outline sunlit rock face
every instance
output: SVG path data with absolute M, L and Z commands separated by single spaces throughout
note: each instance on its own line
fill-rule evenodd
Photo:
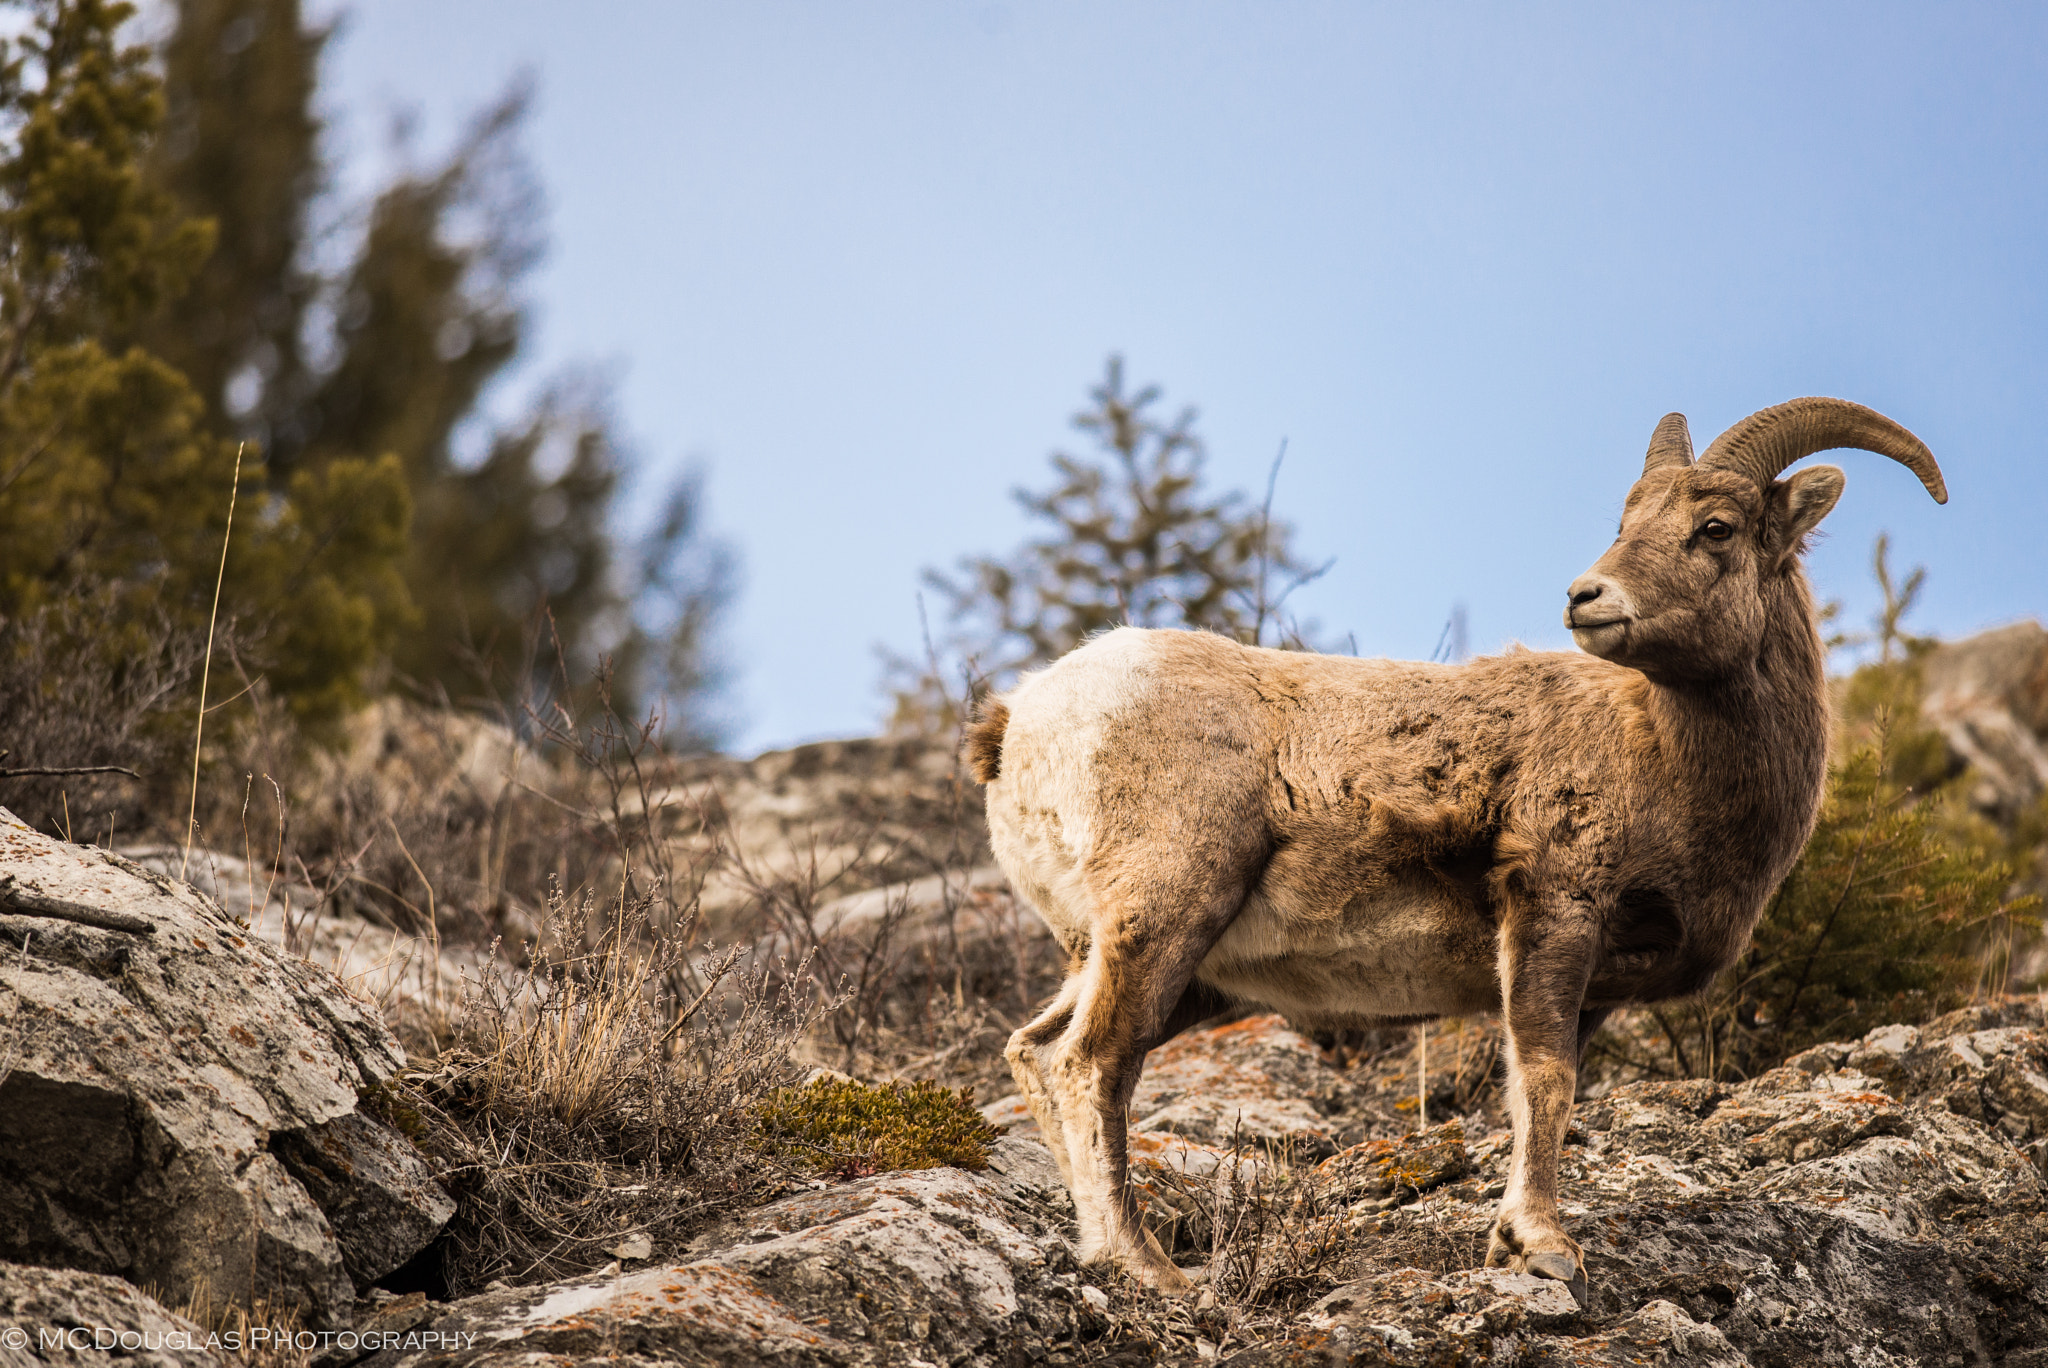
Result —
M 997 1142 L 986 1172 L 939 1169 L 881 1175 L 784 1199 L 705 1234 L 688 1259 L 614 1271 L 554 1286 L 493 1291 L 433 1312 L 423 1309 L 404 1330 L 429 1347 L 391 1349 L 369 1361 L 380 1366 L 446 1360 L 449 1344 L 462 1346 L 464 1361 L 482 1363 L 573 1362 L 603 1356 L 608 1362 L 806 1365 L 1035 1362 L 1103 1330 L 1108 1297 L 1085 1278 L 1064 1236 L 1069 1200 L 1050 1155 L 1034 1142 L 1007 1138 Z
M 357 1285 L 385 1274 L 423 1247 L 454 1210 L 408 1142 L 358 1112 L 358 1096 L 402 1067 L 403 1056 L 381 1019 L 326 970 L 272 949 L 192 888 L 92 846 L 73 845 L 36 833 L 0 809 L 0 1055 L 0 1259 L 123 1277 L 172 1303 L 246 1289 L 319 1325 L 345 1320 Z

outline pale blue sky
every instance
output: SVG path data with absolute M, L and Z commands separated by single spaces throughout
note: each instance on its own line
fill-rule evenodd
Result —
M 1109 351 L 1199 410 L 1215 483 L 1257 489 L 1282 438 L 1290 451 L 1277 502 L 1309 557 L 1338 559 L 1297 605 L 1366 654 L 1429 655 L 1454 601 L 1469 604 L 1472 646 L 1563 646 L 1563 587 L 1601 553 L 1657 417 L 1684 410 L 1700 443 L 1749 411 L 1799 394 L 1837 394 L 1879 407 L 1927 439 L 1948 473 L 1952 503 L 1937 509 L 1902 467 L 1846 452 L 1849 487 L 1810 566 L 1820 591 L 1869 616 L 1871 539 L 1889 528 L 1899 563 L 1930 566 L 1918 627 L 1951 635 L 2048 610 L 2048 468 L 2038 430 L 2048 366 L 2048 12 L 2035 5 L 1617 5 L 616 3 L 565 6 L 516 0 L 358 0 L 330 59 L 328 97 L 354 182 L 374 176 L 386 111 L 413 105 L 432 147 L 523 65 L 540 79 L 528 145 L 548 192 L 553 253 L 536 278 L 539 368 L 582 357 L 618 366 L 621 417 L 652 465 L 708 462 L 712 520 L 742 551 L 746 584 L 729 622 L 738 751 L 872 730 L 882 712 L 873 645 L 916 646 L 918 569 L 1014 544 L 1026 531 L 1007 491 L 1037 484 Z

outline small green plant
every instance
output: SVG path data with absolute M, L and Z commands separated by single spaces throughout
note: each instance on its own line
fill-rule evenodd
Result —
M 771 1095 L 758 1113 L 763 1146 L 844 1179 L 895 1170 L 948 1166 L 980 1171 L 988 1165 L 988 1146 L 999 1134 L 974 1107 L 971 1088 L 956 1089 L 929 1082 L 871 1084 L 851 1079 L 825 1077 Z

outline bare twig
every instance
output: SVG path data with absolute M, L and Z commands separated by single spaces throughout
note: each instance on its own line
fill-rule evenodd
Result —
M 139 934 L 154 934 L 155 924 L 137 916 L 93 907 L 48 895 L 20 883 L 10 875 L 0 874 L 0 905 L 27 915 L 67 921 L 103 929 Z
M 23 777 L 74 776 L 105 773 L 122 775 L 139 780 L 143 778 L 141 774 L 124 766 L 110 765 L 97 766 L 27 767 L 12 769 L 0 769 L 0 779 Z

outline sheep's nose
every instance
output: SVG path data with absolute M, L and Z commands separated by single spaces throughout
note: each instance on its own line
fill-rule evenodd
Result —
M 1606 625 L 1634 616 L 1628 593 L 1605 575 L 1588 572 L 1572 582 L 1568 589 L 1569 603 L 1564 615 L 1565 626 L 1573 630 Z

